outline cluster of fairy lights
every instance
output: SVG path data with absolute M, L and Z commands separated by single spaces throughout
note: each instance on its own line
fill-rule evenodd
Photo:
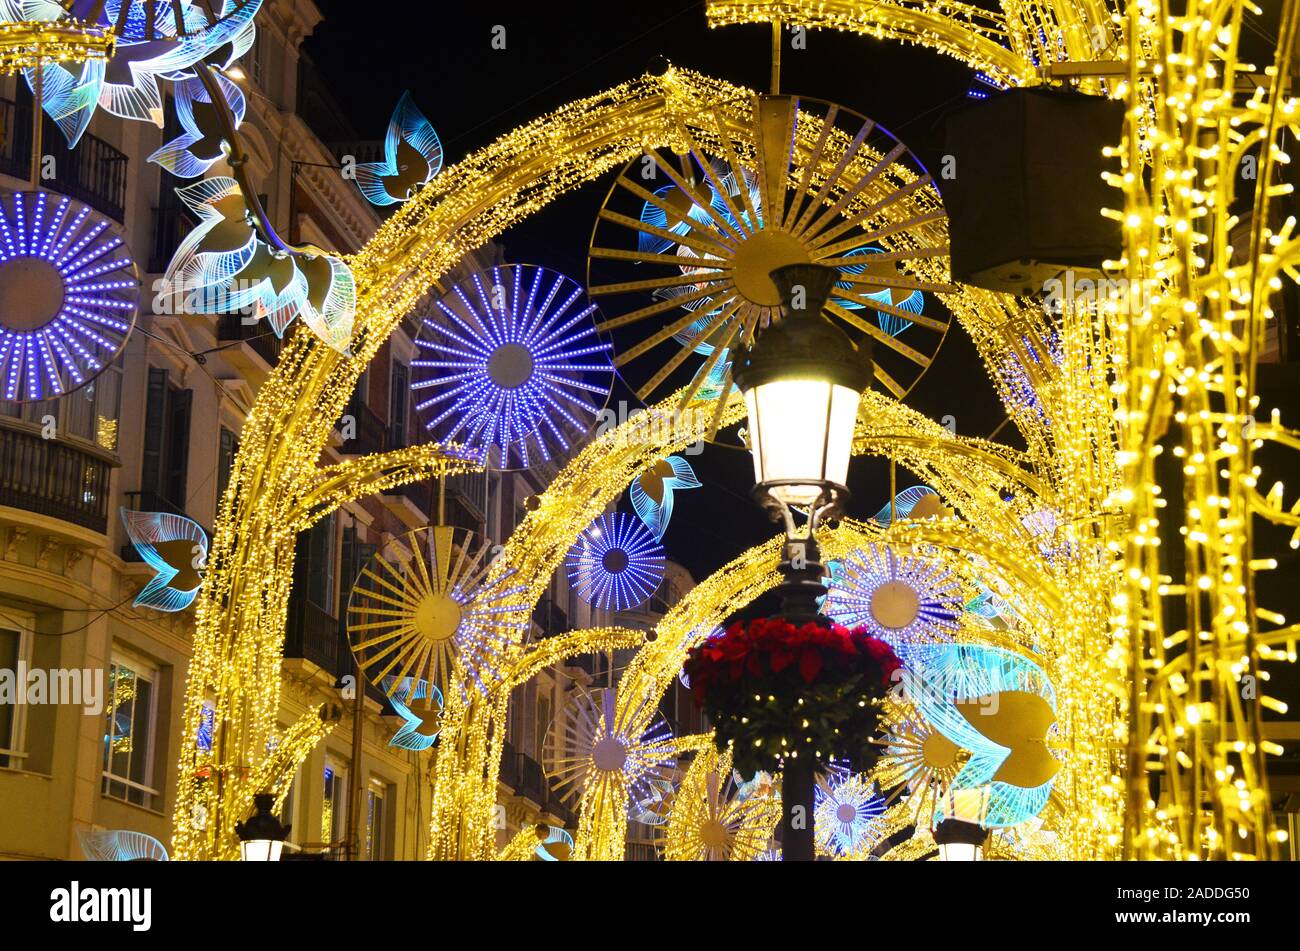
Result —
M 1061 730 L 1074 746 L 1057 786 L 1070 790 L 1061 834 L 1072 856 L 1197 855 L 1267 854 L 1277 836 L 1268 826 L 1258 763 L 1267 745 L 1246 739 L 1217 745 L 1204 728 L 1224 709 L 1237 725 L 1249 724 L 1232 688 L 1260 659 L 1287 654 L 1288 629 L 1255 637 L 1250 591 L 1253 572 L 1269 566 L 1251 559 L 1243 525 L 1248 504 L 1290 525 L 1276 495 L 1260 496 L 1250 453 L 1264 440 L 1297 441 L 1275 421 L 1248 429 L 1243 420 L 1266 418 L 1253 397 L 1253 365 L 1243 368 L 1239 351 L 1254 352 L 1263 336 L 1268 292 L 1300 254 L 1290 229 L 1262 235 L 1257 266 L 1231 267 L 1225 249 L 1231 150 L 1203 155 L 1182 128 L 1198 113 L 1211 114 L 1223 129 L 1258 126 L 1295 107 L 1262 90 L 1243 106 L 1219 92 L 1236 63 L 1211 63 L 1236 47 L 1231 24 L 1163 20 L 1153 4 L 1137 3 L 1122 27 L 1164 58 L 1160 95 L 1171 105 L 1120 150 L 1127 256 L 1119 265 L 1153 292 L 1139 314 L 1099 330 L 1106 308 L 1077 308 L 1053 320 L 1026 302 L 969 289 L 943 298 L 973 338 L 1028 447 L 1023 452 L 956 437 L 868 394 L 856 451 L 886 454 L 938 489 L 964 522 L 910 530 L 927 544 L 979 542 L 983 554 L 1053 613 L 1045 667 L 1057 688 Z M 467 251 L 545 204 L 638 153 L 647 140 L 672 141 L 671 125 L 714 103 L 739 101 L 734 88 L 675 69 L 664 79 L 637 81 L 524 126 L 440 176 L 397 213 L 353 262 L 360 284 L 356 357 L 351 362 L 297 336 L 259 397 L 218 526 L 207 586 L 202 593 L 187 716 L 197 726 L 203 690 L 222 682 L 218 720 L 230 726 L 218 767 L 229 770 L 270 734 L 279 690 L 278 674 L 264 658 L 277 656 L 290 577 L 281 564 L 294 538 L 277 522 L 317 480 L 316 461 L 363 365 L 428 284 Z M 571 543 L 642 468 L 691 440 L 679 428 L 649 447 L 599 439 L 564 470 L 509 544 L 504 558 L 538 596 Z M 461 704 L 452 696 L 445 716 L 433 817 L 432 858 L 491 855 L 491 815 L 504 702 Z M 775 582 L 774 560 L 725 568 L 697 588 L 625 675 L 626 702 L 662 693 L 680 666 L 690 630 L 711 628 L 691 613 L 721 596 L 755 595 Z M 1188 481 L 1191 578 L 1163 581 L 1155 556 L 1162 505 L 1152 467 L 1155 450 L 1139 435 L 1164 418 L 1182 423 Z M 1224 818 L 1206 818 L 1183 798 L 1161 817 L 1144 792 L 1147 758 L 1168 768 L 1175 790 L 1198 784 L 1220 790 Z M 1006 356 L 1027 333 L 1041 343 L 1059 333 L 1062 362 L 1033 368 L 1036 408 L 1016 404 Z M 1125 685 L 1151 678 L 1177 659 L 1188 639 L 1198 643 L 1208 677 L 1164 677 L 1153 713 L 1128 709 Z M 1059 513 L 1054 532 L 1082 555 L 1048 564 L 1023 521 L 1046 507 Z M 1215 606 L 1192 634 L 1161 629 L 1161 599 L 1197 597 Z M 1025 82 L 1035 46 L 1022 29 L 1011 37 L 1012 54 L 976 64 L 992 75 Z M 193 857 L 230 851 L 211 827 L 203 838 L 178 834 L 178 849 Z M 1171 278 L 1179 269 L 1204 275 L 1205 300 L 1185 297 Z M 1171 313 L 1196 313 L 1184 340 L 1157 332 Z M 896 24 L 889 35 L 952 51 L 954 44 L 922 29 L 904 37 Z M 969 37 L 971 28 L 930 4 L 915 4 L 949 23 L 951 37 Z M 246 799 L 229 793 L 219 827 L 226 833 Z M 1114 92 L 1137 106 L 1152 84 L 1119 84 Z M 1153 203 L 1138 168 L 1150 161 L 1162 199 Z M 1197 179 L 1201 159 L 1223 166 L 1214 186 Z M 263 485 L 253 500 L 238 494 L 254 475 Z M 338 492 L 363 494 L 371 482 L 360 477 Z M 640 107 L 661 96 L 661 111 L 647 119 Z M 230 657 L 232 675 L 217 677 L 218 659 Z M 901 23 L 910 10 L 891 4 L 887 13 Z M 1212 409 L 1209 394 L 1227 398 L 1228 411 Z M 1213 239 L 1202 233 L 1206 216 L 1218 222 Z M 182 781 L 181 809 L 197 800 Z M 505 166 L 517 172 L 508 182 L 492 173 Z M 1107 382 L 1101 368 L 1118 364 L 1122 370 Z M 1098 697 L 1098 674 L 1114 691 Z M 1265 164 L 1285 159 L 1274 145 Z

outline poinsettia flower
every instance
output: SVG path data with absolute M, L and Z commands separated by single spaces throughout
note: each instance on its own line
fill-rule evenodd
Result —
M 217 162 L 225 157 L 224 138 L 219 117 L 219 106 L 213 103 L 210 93 L 198 77 L 177 83 L 174 105 L 177 118 L 184 130 L 183 134 L 165 144 L 147 159 L 181 178 L 194 178 L 204 175 Z M 218 73 L 216 80 L 231 111 L 236 128 L 242 124 L 246 113 L 246 100 L 242 91 L 230 80 Z
M 441 171 L 443 162 L 443 150 L 439 139 L 431 124 L 416 106 L 409 92 L 405 92 L 399 100 L 389 124 L 384 145 L 385 158 L 382 162 L 360 163 L 355 168 L 356 184 L 367 200 L 379 206 L 396 204 L 407 200 Z

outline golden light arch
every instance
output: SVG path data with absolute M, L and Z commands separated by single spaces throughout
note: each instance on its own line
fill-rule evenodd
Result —
M 358 283 L 358 314 L 349 357 L 318 345 L 307 334 L 294 334 L 246 421 L 229 487 L 221 502 L 206 581 L 197 603 L 196 631 L 185 710 L 185 730 L 196 729 L 206 701 L 215 705 L 216 736 L 209 757 L 192 750 L 182 768 L 175 813 L 174 852 L 180 857 L 228 857 L 234 855 L 233 827 L 252 806 L 248 775 L 260 775 L 274 731 L 279 698 L 279 657 L 283 642 L 296 534 L 347 500 L 428 476 L 471 468 L 451 447 L 419 446 L 322 467 L 317 463 L 364 366 L 428 287 L 468 252 L 559 196 L 651 147 L 671 145 L 679 127 L 693 127 L 694 116 L 729 112 L 742 123 L 753 95 L 739 87 L 676 68 L 576 101 L 511 133 L 448 169 L 388 221 L 351 261 Z M 696 440 L 698 426 L 676 429 L 660 420 L 668 432 L 654 435 L 613 461 L 604 455 L 601 480 L 567 469 L 515 536 L 502 560 L 528 578 L 533 602 L 574 536 L 644 467 L 679 444 Z M 473 853 L 483 830 L 456 822 L 449 839 L 435 836 L 434 856 Z M 454 750 L 476 727 L 458 727 L 462 712 L 449 703 L 445 750 Z M 726 408 L 724 425 L 740 418 L 739 404 Z M 466 721 L 475 725 L 491 718 L 470 709 Z M 435 798 L 435 827 L 450 830 L 438 817 L 442 794 Z M 569 498 L 563 517 L 557 517 L 555 500 Z

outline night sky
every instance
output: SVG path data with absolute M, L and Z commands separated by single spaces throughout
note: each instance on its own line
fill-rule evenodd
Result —
M 438 4 L 403 2 L 385 4 L 382 29 L 368 5 L 351 0 L 317 0 L 326 17 L 306 47 L 360 139 L 381 139 L 396 99 L 408 88 L 441 137 L 448 165 L 537 115 L 640 75 L 653 55 L 664 54 L 674 63 L 757 89 L 768 85 L 770 31 L 766 26 L 706 28 L 702 2 L 607 3 L 605 17 L 567 17 L 553 4 L 515 11 L 500 4 Z M 925 50 L 829 32 L 808 33 L 806 50 L 785 49 L 781 91 L 834 101 L 870 117 L 902 140 L 927 166 L 934 168 L 942 139 L 944 114 L 966 103 L 971 71 L 954 61 Z M 690 459 L 705 488 L 677 494 L 674 518 L 664 540 L 670 555 L 701 579 L 746 548 L 772 536 L 776 528 L 747 496 L 754 480 L 749 455 L 736 449 L 712 448 Z M 949 332 L 934 364 L 909 396 L 908 404 L 937 420 L 951 414 L 961 435 L 988 436 L 1004 417 L 970 339 L 955 325 Z M 544 264 L 585 282 L 587 241 L 612 175 L 562 199 L 501 237 L 509 262 Z M 888 468 L 881 460 L 857 459 L 850 470 L 851 514 L 866 517 L 888 502 Z M 506 49 L 492 50 L 493 26 L 506 27 Z M 899 489 L 917 481 L 900 470 Z M 927 314 L 940 306 L 931 299 Z

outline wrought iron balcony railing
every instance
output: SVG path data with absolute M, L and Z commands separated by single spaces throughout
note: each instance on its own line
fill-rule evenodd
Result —
M 43 152 L 53 160 L 52 178 L 43 180 L 43 185 L 89 205 L 119 222 L 124 221 L 129 157 L 105 141 L 91 134 L 84 134 L 76 148 L 70 150 L 58 128 L 46 116 L 42 136 Z M 0 98 L 0 172 L 22 179 L 30 178 L 31 170 L 32 128 L 32 104 Z
M 106 532 L 112 462 L 67 442 L 56 439 L 43 439 L 39 433 L 0 425 L 0 504 L 56 518 L 102 533 Z

